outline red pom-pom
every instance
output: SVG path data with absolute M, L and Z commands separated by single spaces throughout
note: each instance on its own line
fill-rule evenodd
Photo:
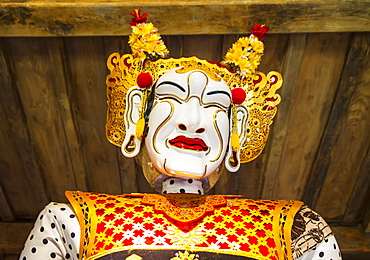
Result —
M 242 104 L 244 101 L 246 97 L 246 92 L 241 88 L 234 88 L 234 90 L 233 88 L 231 92 L 232 94 L 232 99 L 233 103 L 239 105 L 237 104 Z
M 152 86 L 153 81 L 152 76 L 148 73 L 140 73 L 137 78 L 137 84 L 140 88 L 144 89 L 149 88 Z

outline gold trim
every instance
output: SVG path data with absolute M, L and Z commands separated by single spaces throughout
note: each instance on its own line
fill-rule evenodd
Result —
M 277 205 L 273 214 L 273 230 L 275 230 L 274 235 L 275 244 L 277 249 L 278 255 L 278 259 L 285 259 L 283 250 L 281 246 L 280 235 L 281 230 L 280 229 L 280 213 L 282 209 L 286 204 L 286 201 L 280 201 L 278 205 Z
M 219 150 L 219 152 L 215 159 L 209 161 L 213 162 L 217 161 L 220 157 L 223 149 L 223 138 L 218 127 L 216 117 L 217 119 L 217 115 L 219 111 L 223 112 L 225 112 L 221 110 L 217 110 L 217 112 L 216 110 L 213 116 L 214 120 L 213 118 L 213 123 L 215 128 L 220 141 L 221 146 Z
M 125 146 L 123 143 L 124 147 L 123 147 L 125 151 L 127 154 L 131 154 L 131 153 L 135 152 L 136 147 L 135 136 L 136 135 L 131 135 L 127 144 Z M 128 147 L 130 146 L 134 147 L 132 149 L 132 151 L 128 151 L 127 148 Z
M 76 191 L 65 191 L 65 195 L 68 200 L 71 204 L 73 208 L 77 218 L 80 224 L 80 237 L 79 254 L 79 259 L 82 259 L 82 251 L 84 243 L 84 238 L 85 232 L 84 227 L 85 226 L 80 223 L 83 221 L 83 216 L 81 211 L 80 210 L 80 206 L 74 195 L 75 193 L 77 196 L 78 192 Z
M 303 202 L 299 201 L 293 201 L 294 204 L 290 207 L 290 209 L 284 229 L 286 245 L 288 253 L 287 260 L 292 260 L 291 241 L 291 231 L 294 221 L 294 217 L 300 209 L 304 204 Z

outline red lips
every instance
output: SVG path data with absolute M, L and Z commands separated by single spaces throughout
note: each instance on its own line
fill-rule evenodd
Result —
M 183 136 L 177 136 L 177 137 L 169 141 L 170 144 L 176 147 L 181 148 L 193 150 L 198 151 L 207 151 L 208 149 L 208 147 L 202 139 L 198 138 L 190 138 Z

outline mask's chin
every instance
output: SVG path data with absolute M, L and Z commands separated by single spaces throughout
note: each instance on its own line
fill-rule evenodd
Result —
M 170 161 L 165 161 L 163 165 L 163 169 L 162 173 L 166 174 L 173 177 L 181 178 L 185 178 L 200 179 L 206 177 L 207 173 L 207 165 L 202 164 L 198 164 L 194 161 L 188 161 L 186 162 L 177 160 L 172 162 Z
M 162 192 L 162 185 L 164 180 L 168 178 L 175 177 L 168 174 L 165 174 L 161 171 L 157 169 L 149 157 L 146 146 L 142 145 L 139 155 L 135 157 L 138 163 L 142 168 L 145 177 L 151 186 L 158 192 Z M 201 173 L 196 179 L 202 182 L 203 186 L 204 193 L 213 187 L 219 178 L 222 172 L 226 171 L 224 166 L 223 168 L 223 163 L 221 163 L 220 168 L 216 168 L 213 172 L 209 172 L 206 177 L 202 177 L 204 172 L 202 169 Z M 194 179 L 186 175 L 181 174 L 179 178 L 184 179 Z
M 182 178 L 186 178 L 201 179 L 206 177 L 217 170 L 222 161 L 211 162 L 210 159 L 211 156 L 205 154 L 205 152 L 190 151 L 186 150 L 182 151 L 177 149 L 162 149 L 165 151 L 161 154 L 158 154 L 153 151 L 148 150 L 151 152 L 149 156 L 153 164 L 161 173 L 166 174 L 172 177 Z

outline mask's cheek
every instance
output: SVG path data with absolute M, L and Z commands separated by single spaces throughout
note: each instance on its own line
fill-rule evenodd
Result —
M 173 131 L 175 126 L 173 114 L 174 114 L 174 106 L 171 102 L 165 101 L 160 101 L 154 105 L 151 112 L 149 121 L 148 126 L 149 126 L 148 133 L 146 139 L 146 143 L 148 151 L 151 152 L 162 153 L 157 149 L 163 149 L 165 142 L 168 137 Z
M 207 155 L 208 161 L 208 165 L 209 171 L 206 172 L 211 173 L 217 169 L 223 160 L 226 152 L 228 143 L 229 135 L 229 120 L 228 116 L 226 112 L 221 110 L 216 110 L 213 115 L 212 121 L 208 127 L 209 131 L 207 141 L 211 148 L 211 152 Z

